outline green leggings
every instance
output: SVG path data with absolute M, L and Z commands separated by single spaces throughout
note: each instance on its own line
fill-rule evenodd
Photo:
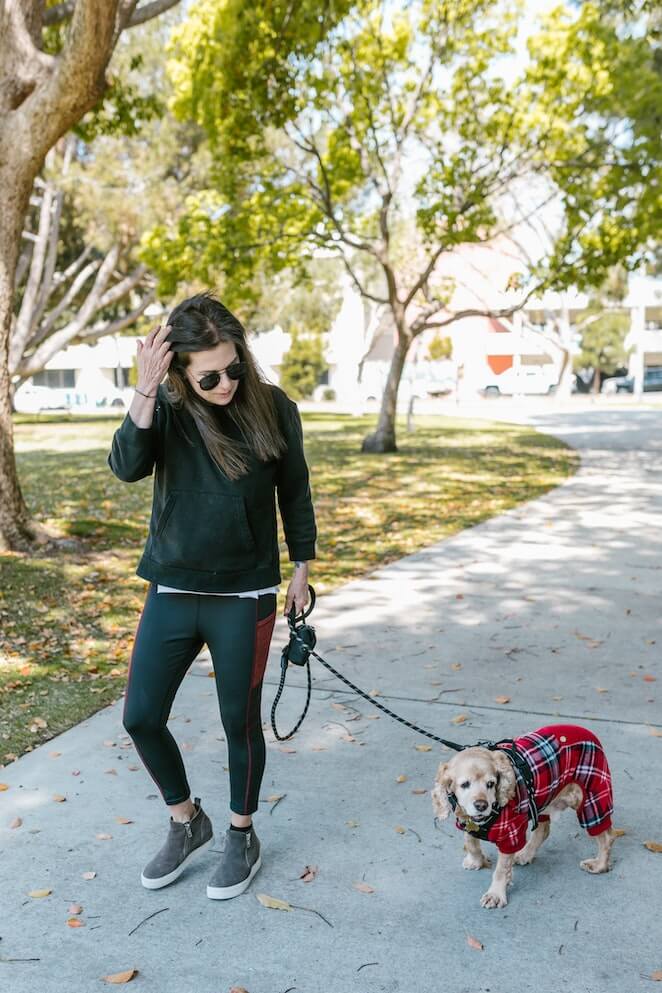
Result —
M 136 633 L 129 666 L 123 714 L 123 725 L 132 739 L 141 759 L 168 805 L 184 802 L 191 794 L 180 750 L 166 724 L 175 695 L 189 667 L 205 643 L 209 648 L 213 663 L 221 717 L 228 745 L 231 811 L 240 814 L 251 814 L 257 810 L 259 791 L 265 767 L 265 744 L 261 720 L 261 699 L 262 685 L 276 614 L 276 594 L 262 594 L 259 599 L 182 593 L 157 593 L 156 583 L 150 583 Z

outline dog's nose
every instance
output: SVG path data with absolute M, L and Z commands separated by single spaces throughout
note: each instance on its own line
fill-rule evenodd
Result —
M 474 803 L 475 808 L 478 812 L 483 813 L 487 809 L 488 805 L 487 801 L 478 799 Z

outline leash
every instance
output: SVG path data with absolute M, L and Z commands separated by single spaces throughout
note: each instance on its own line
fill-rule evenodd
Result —
M 457 751 L 463 750 L 466 746 L 449 741 L 421 728 L 387 708 L 354 684 L 339 672 L 314 650 L 316 639 L 315 629 L 305 621 L 315 607 L 316 595 L 313 587 L 308 585 L 311 601 L 309 607 L 297 616 L 294 604 L 287 616 L 290 633 L 289 643 L 282 649 L 280 683 L 271 709 L 271 721 L 272 729 L 277 740 L 284 741 L 292 737 L 300 727 L 307 713 L 310 704 L 312 685 L 310 667 L 310 656 L 314 657 L 333 675 L 374 706 L 395 720 L 416 732 Z M 303 712 L 297 723 L 288 734 L 282 735 L 278 732 L 275 716 L 277 707 L 284 688 L 289 663 L 307 668 L 307 697 Z
M 344 676 L 314 650 L 317 639 L 314 627 L 306 623 L 306 618 L 311 614 L 316 602 L 315 589 L 309 584 L 310 606 L 297 615 L 294 604 L 287 615 L 290 637 L 281 654 L 281 670 L 280 681 L 271 710 L 271 726 L 277 740 L 282 741 L 290 739 L 300 727 L 307 714 L 311 700 L 312 684 L 310 666 L 310 657 L 317 659 L 327 670 L 369 703 L 403 725 L 424 736 L 458 752 L 473 746 L 461 745 L 443 738 L 414 724 L 378 702 Z M 298 721 L 288 734 L 280 735 L 276 723 L 276 710 L 284 689 L 289 663 L 307 668 L 307 696 L 303 711 Z M 502 746 L 526 787 L 529 810 L 528 814 L 534 829 L 537 825 L 539 814 L 535 803 L 533 777 L 529 765 L 517 749 L 512 739 L 503 739 L 497 742 L 480 740 L 477 745 L 493 750 Z

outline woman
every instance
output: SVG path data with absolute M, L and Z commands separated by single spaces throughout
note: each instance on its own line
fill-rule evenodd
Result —
M 129 483 L 155 473 L 151 518 L 146 542 L 136 573 L 150 582 L 136 634 L 127 679 L 123 723 L 171 813 L 167 841 L 142 871 L 141 883 L 152 890 L 176 880 L 193 854 L 212 844 L 212 825 L 197 796 L 192 801 L 180 750 L 166 725 L 175 694 L 188 668 L 206 642 L 212 656 L 221 716 L 228 744 L 230 791 L 230 824 L 222 857 L 206 888 L 212 899 L 229 899 L 244 891 L 261 865 L 260 843 L 252 823 L 265 764 L 265 746 L 260 713 L 262 684 L 276 613 L 276 596 L 280 580 L 276 496 L 293 571 L 283 611 L 304 609 L 308 599 L 308 561 L 315 557 L 316 528 L 298 409 L 282 390 L 261 380 L 241 322 L 209 292 L 184 300 L 171 312 L 167 325 L 151 330 L 137 350 L 138 381 L 129 411 L 113 437 L 108 463 L 117 477 Z

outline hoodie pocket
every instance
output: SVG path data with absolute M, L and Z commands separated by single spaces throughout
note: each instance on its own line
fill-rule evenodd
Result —
M 191 490 L 173 490 L 169 495 L 155 530 L 152 542 L 152 559 L 163 565 L 195 571 L 218 573 L 235 572 L 253 568 L 256 563 L 256 544 L 249 525 L 243 496 Z

